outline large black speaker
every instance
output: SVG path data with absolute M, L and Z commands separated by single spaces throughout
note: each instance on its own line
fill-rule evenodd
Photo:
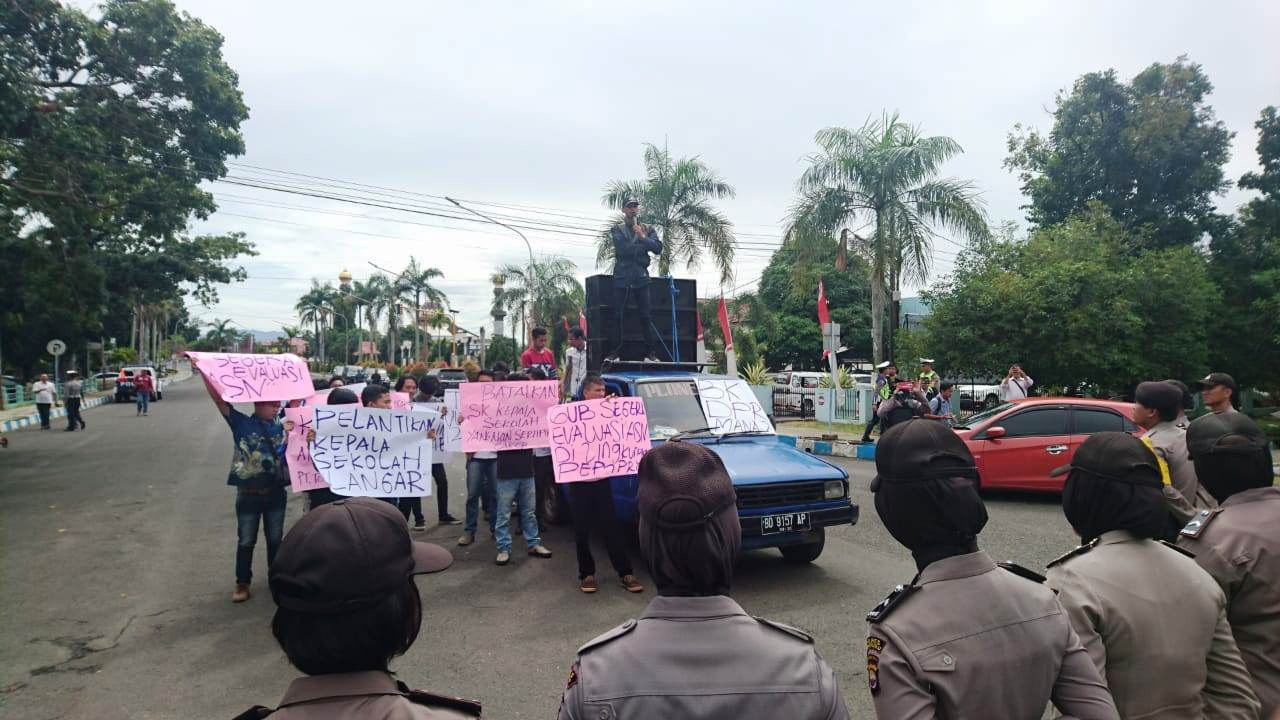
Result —
M 624 326 L 620 338 L 616 319 L 617 305 L 625 299 L 625 290 L 619 292 L 611 275 L 598 275 L 586 278 L 586 311 L 589 332 L 588 365 L 592 371 L 598 370 L 604 358 L 614 354 L 626 360 L 641 360 L 649 349 L 645 346 L 643 329 L 633 299 L 628 302 Z M 647 288 L 632 289 L 631 293 L 648 291 L 652 318 L 658 339 L 658 359 L 664 361 L 696 362 L 697 303 L 695 280 L 674 279 L 676 294 L 672 297 L 671 282 L 665 278 L 650 278 Z

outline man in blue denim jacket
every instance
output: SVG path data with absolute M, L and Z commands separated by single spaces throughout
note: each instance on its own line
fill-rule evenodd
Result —
M 663 250 L 655 228 L 641 224 L 638 220 L 639 200 L 627 199 L 623 206 L 624 222 L 613 226 L 611 230 L 611 237 L 614 245 L 615 263 L 614 267 L 616 335 L 614 348 L 608 358 L 617 361 L 623 341 L 627 306 L 633 298 L 647 345 L 645 360 L 656 360 L 658 343 L 652 322 L 648 288 L 649 280 L 648 269 L 650 253 L 657 254 Z

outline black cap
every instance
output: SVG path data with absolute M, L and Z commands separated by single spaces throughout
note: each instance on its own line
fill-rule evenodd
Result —
M 913 419 L 893 426 L 881 439 L 876 448 L 876 463 L 877 475 L 869 488 L 876 493 L 883 482 L 912 482 L 940 478 L 969 477 L 977 479 L 977 472 L 975 462 L 966 444 L 956 433 L 943 423 L 924 419 Z
M 1189 455 L 1194 458 L 1218 454 L 1253 453 L 1266 450 L 1268 446 L 1268 438 L 1252 419 L 1242 413 L 1211 413 L 1199 417 L 1188 426 L 1186 438 Z
M 1219 385 L 1225 386 L 1232 390 L 1233 396 L 1238 395 L 1238 387 L 1232 376 L 1228 374 L 1219 372 L 1215 372 L 1208 375 L 1196 384 L 1201 387 L 1211 387 Z
M 1123 432 L 1104 432 L 1091 435 L 1077 449 L 1071 463 L 1057 468 L 1049 473 L 1052 478 L 1077 470 L 1114 481 L 1157 487 L 1163 486 L 1163 475 L 1160 463 L 1156 455 L 1142 440 Z
M 632 197 L 628 197 L 622 202 L 622 207 L 628 207 L 634 205 L 638 206 L 640 203 L 639 199 Z
M 385 501 L 369 498 L 347 498 L 323 505 L 305 513 L 284 538 L 269 571 L 269 584 L 277 606 L 304 613 L 335 615 L 357 611 L 376 604 L 398 589 L 413 575 L 442 571 L 453 563 L 452 555 L 440 546 L 412 541 L 403 517 L 396 507 Z
M 1168 412 L 1176 415 L 1182 405 L 1183 395 L 1181 390 L 1168 382 L 1164 381 L 1147 381 L 1139 384 L 1135 391 L 1134 400 L 1140 405 L 1154 410 Z
M 668 442 L 648 452 L 642 457 L 638 471 L 637 511 L 645 519 L 664 530 L 699 530 L 720 512 L 728 508 L 736 508 L 736 492 L 722 459 L 715 453 L 701 444 L 689 442 Z

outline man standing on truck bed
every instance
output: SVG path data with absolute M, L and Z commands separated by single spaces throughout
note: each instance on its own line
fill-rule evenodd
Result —
M 616 320 L 616 334 L 613 348 L 608 357 L 613 360 L 618 360 L 624 343 L 624 332 L 626 321 L 627 306 L 633 298 L 646 344 L 644 360 L 657 360 L 657 339 L 652 321 L 648 287 L 649 282 L 648 269 L 650 253 L 657 254 L 663 250 L 655 228 L 641 224 L 637 218 L 640 203 L 638 199 L 628 198 L 623 203 L 624 221 L 613 226 L 610 232 L 615 254 L 614 279 L 614 309 Z

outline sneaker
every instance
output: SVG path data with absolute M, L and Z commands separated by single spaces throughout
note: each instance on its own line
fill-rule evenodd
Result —
M 549 549 L 542 545 L 538 545 L 529 549 L 528 553 L 530 556 L 547 559 L 552 557 L 552 553 Z
M 457 525 L 462 524 L 463 521 L 451 515 L 446 514 L 440 517 L 439 523 L 442 525 Z
M 510 562 L 511 556 L 509 551 L 500 551 L 495 558 L 495 564 L 501 566 L 507 565 Z
M 232 603 L 241 603 L 247 601 L 251 596 L 248 583 L 237 583 L 232 596 Z
M 425 525 L 424 521 L 420 520 L 413 525 L 413 530 L 420 532 L 425 531 Z
M 579 587 L 580 591 L 586 594 L 592 594 L 598 592 L 598 586 L 594 577 L 595 576 L 588 576 L 581 579 Z
M 638 593 L 643 592 L 644 588 L 633 575 L 625 575 L 620 578 L 619 583 L 626 591 L 633 593 Z
M 458 538 L 457 543 L 460 546 L 468 546 L 474 543 L 475 538 L 473 533 L 465 533 Z

